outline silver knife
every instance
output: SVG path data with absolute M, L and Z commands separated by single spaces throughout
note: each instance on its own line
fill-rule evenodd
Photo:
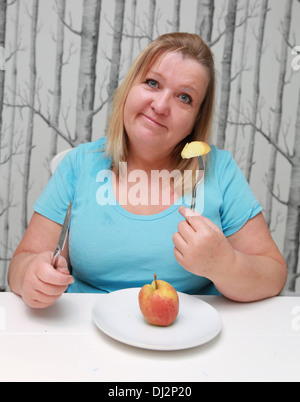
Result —
M 71 216 L 72 206 L 72 202 L 70 202 L 68 207 L 64 221 L 60 235 L 55 251 L 54 251 L 51 264 L 52 264 L 54 268 L 57 268 L 58 260 L 62 250 L 64 249 L 65 244 L 67 236 L 70 220 Z

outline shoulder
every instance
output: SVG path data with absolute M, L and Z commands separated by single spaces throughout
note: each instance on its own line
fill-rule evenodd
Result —
M 219 150 L 217 147 L 213 146 L 209 155 L 208 171 L 208 175 L 211 179 L 214 184 L 218 186 L 219 190 L 223 198 L 225 194 L 229 196 L 236 197 L 238 193 L 242 192 L 246 195 L 250 197 L 251 190 L 248 182 L 243 172 L 235 160 L 230 152 L 225 150 Z
M 211 151 L 208 158 L 208 173 L 210 173 L 217 177 L 223 176 L 225 173 L 230 175 L 235 173 L 238 168 L 238 166 L 232 155 L 229 151 L 219 149 L 215 146 L 211 146 Z
M 232 155 L 229 151 L 217 148 L 217 146 L 213 145 L 212 144 L 211 149 L 209 156 L 210 160 L 212 160 L 214 164 L 216 164 L 221 165 L 226 164 L 231 161 L 234 160 Z
M 102 137 L 95 141 L 89 142 L 88 142 L 80 144 L 76 147 L 71 150 L 70 153 L 74 155 L 76 154 L 79 155 L 89 155 L 93 153 L 104 153 L 105 149 L 106 137 Z
M 64 152 L 63 157 L 58 161 L 56 161 L 57 165 L 52 167 L 53 175 L 68 176 L 76 180 L 81 176 L 88 175 L 95 171 L 109 169 L 111 165 L 111 160 L 106 156 L 105 149 L 106 137 L 102 137 L 96 141 L 79 144 L 79 145 Z
M 89 166 L 96 162 L 102 164 L 104 168 L 106 166 L 110 163 L 105 153 L 105 148 L 106 138 L 102 137 L 95 141 L 91 142 L 83 143 L 71 149 L 66 155 L 63 160 L 63 164 L 67 164 L 71 165 L 73 170 L 76 170 L 85 166 Z

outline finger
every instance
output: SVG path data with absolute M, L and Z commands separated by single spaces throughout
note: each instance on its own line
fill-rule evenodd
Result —
M 182 253 L 175 247 L 174 250 L 174 254 L 177 261 L 180 265 L 183 265 L 184 261 L 184 258 Z
M 195 231 L 193 228 L 187 221 L 183 220 L 181 221 L 180 221 L 177 228 L 179 233 L 185 241 L 187 244 L 191 238 L 195 235 Z
M 220 232 L 220 231 L 219 227 L 215 224 L 208 218 L 202 215 L 201 215 L 195 211 L 191 211 L 189 208 L 183 207 L 179 207 L 179 211 L 193 229 L 196 231 L 204 230 L 204 228 L 210 228 L 218 232 Z
M 189 208 L 182 206 L 180 206 L 178 210 L 179 210 L 180 214 L 187 220 L 192 217 L 199 216 L 200 216 L 198 212 Z
M 54 303 L 45 303 L 35 299 L 28 299 L 25 297 L 23 297 L 23 299 L 26 303 L 26 304 L 32 308 L 39 309 L 43 309 L 49 307 L 49 306 Z
M 74 281 L 72 276 L 68 274 L 60 272 L 60 271 L 56 269 L 50 264 L 45 262 L 41 264 L 37 274 L 39 280 L 43 282 L 51 285 L 66 286 L 70 284 Z
M 173 234 L 172 238 L 175 248 L 176 248 L 182 253 L 183 253 L 187 246 L 187 244 L 186 242 L 180 234 L 180 233 L 177 232 Z
M 36 296 L 35 298 L 40 301 L 47 303 L 52 303 L 66 291 L 67 287 L 68 286 L 60 286 L 54 285 L 40 284 L 39 288 L 38 289 L 34 289 Z
M 29 289 L 30 289 L 34 292 L 40 294 L 38 295 L 52 296 L 57 298 L 59 296 L 63 293 L 65 292 L 68 287 L 68 285 L 59 285 L 51 284 L 47 283 L 35 276 L 30 282 L 29 285 Z M 27 285 L 27 289 L 28 291 L 28 287 Z M 60 274 L 63 275 L 65 274 Z
M 38 290 L 35 290 L 32 295 L 32 300 L 38 304 L 45 307 L 48 306 L 52 305 L 64 292 L 60 292 L 59 294 L 47 294 L 42 292 Z
M 56 270 L 64 274 L 70 274 L 70 270 L 69 270 L 67 261 L 66 260 L 63 256 L 59 256 L 57 267 Z
M 58 260 L 57 267 L 58 268 L 68 268 L 67 260 L 62 256 L 60 255 Z
M 205 218 L 196 211 L 193 211 L 186 207 L 179 207 L 179 211 L 186 221 L 194 230 L 195 231 L 201 230 L 204 222 L 202 218 Z
M 25 302 L 31 307 L 36 308 L 43 308 L 47 307 L 51 305 L 64 293 L 64 289 L 60 289 L 60 290 L 59 294 L 54 294 L 54 295 L 43 293 L 43 291 L 50 291 L 48 290 L 50 289 L 44 289 L 45 286 L 49 287 L 51 285 L 46 285 L 40 282 L 39 285 L 39 289 L 31 288 L 30 291 L 28 289 L 23 292 L 22 297 Z M 42 292 L 41 289 L 43 290 Z
M 53 273 L 55 272 L 59 272 L 65 274 L 69 274 L 68 265 L 67 261 L 63 256 L 59 255 L 58 258 L 57 264 L 57 268 L 53 269 L 55 268 L 52 266 L 53 257 L 53 253 L 50 251 L 42 253 L 41 253 L 39 257 L 38 264 L 42 265 L 46 264 L 46 266 L 44 266 L 39 270 L 39 274 L 40 273 L 42 269 L 43 271 L 39 276 L 41 279 L 48 283 L 47 277 L 48 279 L 49 277 L 49 283 L 52 283 Z M 49 265 L 53 268 L 48 272 Z

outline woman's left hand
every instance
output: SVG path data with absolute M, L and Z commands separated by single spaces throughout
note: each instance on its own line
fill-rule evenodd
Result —
M 202 276 L 214 281 L 214 278 L 221 277 L 228 272 L 228 268 L 235 264 L 235 252 L 231 245 L 220 229 L 209 219 L 185 207 L 180 207 L 179 211 L 185 219 L 178 224 L 178 231 L 173 236 L 173 242 L 175 246 L 174 252 L 178 263 L 191 273 Z

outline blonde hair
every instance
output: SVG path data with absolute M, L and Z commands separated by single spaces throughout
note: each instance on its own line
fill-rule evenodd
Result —
M 124 106 L 130 89 L 136 84 L 142 82 L 150 67 L 156 62 L 158 58 L 170 52 L 179 52 L 185 57 L 193 59 L 208 69 L 209 81 L 205 97 L 200 107 L 192 132 L 175 147 L 173 151 L 173 158 L 176 168 L 182 172 L 186 169 L 196 170 L 197 164 L 195 159 L 181 159 L 181 150 L 186 143 L 196 140 L 208 142 L 210 141 L 214 108 L 215 88 L 215 73 L 213 55 L 209 48 L 199 35 L 187 33 L 176 32 L 162 35 L 148 45 L 138 57 L 131 67 L 125 79 L 115 92 L 113 97 L 112 108 L 107 132 L 106 149 L 106 154 L 112 159 L 112 168 L 117 174 L 119 162 L 126 161 L 128 153 L 128 140 L 123 121 L 123 116 Z

